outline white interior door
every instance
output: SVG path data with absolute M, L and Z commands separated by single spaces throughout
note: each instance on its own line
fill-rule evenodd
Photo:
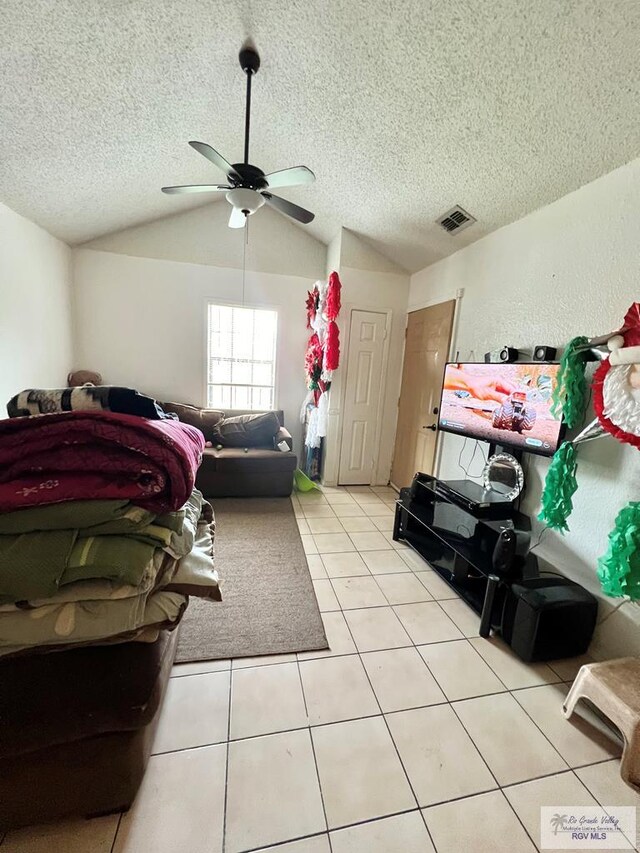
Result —
M 338 483 L 345 485 L 367 485 L 372 483 L 375 461 L 374 457 L 379 416 L 387 317 L 386 313 L 352 310 L 346 375 L 342 437 Z

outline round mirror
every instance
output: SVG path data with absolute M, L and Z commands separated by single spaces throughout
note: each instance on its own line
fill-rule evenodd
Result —
M 518 497 L 524 486 L 524 476 L 522 468 L 518 461 L 511 455 L 506 453 L 499 453 L 489 458 L 483 470 L 483 486 L 485 490 L 490 490 L 503 496 L 505 500 L 511 501 Z

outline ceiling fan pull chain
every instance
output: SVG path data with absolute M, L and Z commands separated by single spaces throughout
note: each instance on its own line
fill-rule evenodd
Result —
M 242 284 L 242 305 L 245 306 L 245 295 L 246 273 L 246 252 L 248 241 L 248 233 L 249 221 L 247 216 L 245 219 L 245 231 L 243 245 L 243 251 Z

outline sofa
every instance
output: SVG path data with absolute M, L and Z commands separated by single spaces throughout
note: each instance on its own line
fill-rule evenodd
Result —
M 145 772 L 175 654 L 178 631 L 162 632 L 154 643 L 133 642 L 107 646 L 95 646 L 0 660 L 0 838 L 5 830 L 76 816 L 86 817 L 129 809 Z
M 297 466 L 297 458 L 294 452 L 291 434 L 285 429 L 283 410 L 274 410 L 281 428 L 269 445 L 242 447 L 206 447 L 195 484 L 207 498 L 226 497 L 287 497 L 292 493 L 294 472 Z M 161 405 L 165 411 L 174 413 L 182 421 L 200 429 L 208 442 L 214 442 L 213 429 L 223 418 L 262 413 L 248 410 L 220 410 L 200 408 L 192 405 L 164 401 Z M 290 449 L 283 452 L 277 447 L 283 440 Z

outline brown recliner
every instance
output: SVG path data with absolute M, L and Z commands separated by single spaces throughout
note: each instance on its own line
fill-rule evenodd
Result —
M 292 448 L 292 436 L 284 426 L 284 415 L 282 410 L 274 410 L 281 426 L 271 445 L 245 448 L 225 447 L 218 449 L 211 447 L 205 449 L 201 466 L 197 474 L 196 485 L 207 498 L 224 497 L 285 497 L 291 494 L 293 486 L 293 474 L 297 466 L 297 458 Z M 200 429 L 207 440 L 211 441 L 214 426 L 224 417 L 258 413 L 245 410 L 226 410 L 203 409 L 193 406 L 169 402 L 160 404 L 165 411 L 175 413 L 179 419 Z M 282 452 L 277 446 L 283 440 L 289 445 L 289 451 Z

